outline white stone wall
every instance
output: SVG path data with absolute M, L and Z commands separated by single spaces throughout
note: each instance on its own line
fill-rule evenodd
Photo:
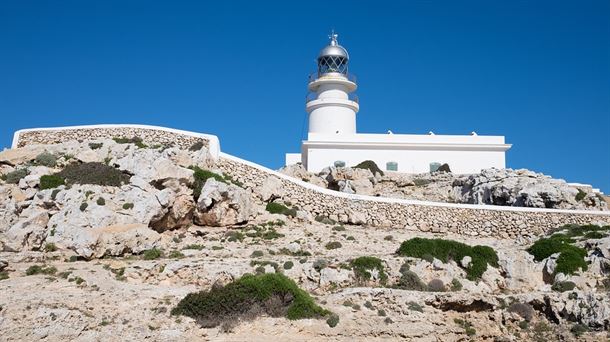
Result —
M 510 207 L 441 203 L 347 194 L 321 188 L 276 172 L 250 162 L 222 153 L 217 165 L 232 176 L 249 187 L 259 186 L 269 177 L 277 177 L 282 184 L 281 189 L 283 199 L 315 215 L 323 215 L 342 223 L 357 223 L 363 220 L 367 225 L 410 229 L 442 233 L 450 232 L 472 236 L 490 236 L 520 240 L 531 238 L 546 232 L 551 229 L 568 223 L 583 224 L 610 224 L 610 212 L 600 212 Z
M 219 142 L 217 136 L 155 126 L 146 125 L 118 124 L 104 125 L 70 126 L 63 127 L 45 128 L 26 129 L 15 132 L 12 145 L 12 148 L 22 147 L 26 145 L 37 144 L 55 144 L 73 140 L 77 140 L 81 141 L 99 138 L 130 138 L 137 137 L 142 139 L 144 143 L 152 146 L 158 144 L 163 145 L 176 146 L 183 149 L 187 149 L 197 142 L 201 141 L 208 150 L 214 159 L 218 158 L 220 151 Z

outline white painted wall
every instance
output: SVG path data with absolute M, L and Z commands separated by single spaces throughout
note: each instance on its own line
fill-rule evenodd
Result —
M 386 163 L 395 161 L 398 165 L 398 172 L 409 173 L 420 173 L 429 172 L 431 162 L 448 163 L 453 173 L 460 174 L 478 173 L 482 169 L 494 167 L 499 168 L 505 168 L 505 159 L 504 152 L 484 151 L 434 150 L 387 150 L 358 148 L 350 149 L 324 148 L 309 148 L 302 154 L 306 156 L 304 164 L 309 172 L 318 172 L 326 167 L 334 165 L 335 161 L 340 160 L 345 162 L 346 166 L 354 166 L 365 160 L 373 160 L 382 170 L 386 170 Z
M 293 165 L 302 162 L 300 153 L 286 153 L 285 158 L 285 165 Z

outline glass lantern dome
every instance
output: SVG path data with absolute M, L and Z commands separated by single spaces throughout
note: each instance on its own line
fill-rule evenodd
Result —
M 329 38 L 331 39 L 330 44 L 322 49 L 319 54 L 317 59 L 318 67 L 318 76 L 330 73 L 339 73 L 344 75 L 348 75 L 348 64 L 349 56 L 347 50 L 338 44 L 337 39 L 338 35 L 333 32 Z

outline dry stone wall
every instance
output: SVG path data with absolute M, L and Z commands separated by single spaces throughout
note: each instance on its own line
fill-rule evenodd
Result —
M 153 128 L 127 126 L 93 127 L 84 127 L 55 129 L 27 130 L 19 132 L 13 147 L 21 147 L 33 144 L 56 144 L 68 141 L 75 140 L 82 141 L 96 139 L 121 138 L 128 138 L 139 137 L 145 144 L 152 145 L 162 145 L 175 146 L 183 149 L 187 149 L 198 142 L 202 142 L 205 147 L 209 148 L 209 143 L 208 139 L 179 133 L 180 132 Z
M 314 186 L 275 172 L 243 162 L 237 158 L 223 154 L 217 163 L 221 169 L 249 187 L 261 187 L 271 177 L 282 183 L 277 188 L 283 199 L 315 215 L 323 215 L 342 223 L 362 223 L 373 226 L 401 228 L 441 233 L 448 232 L 472 236 L 491 236 L 499 238 L 507 238 L 525 241 L 530 238 L 544 233 L 553 228 L 566 224 L 610 224 L 610 212 L 588 212 L 544 209 L 502 207 L 480 208 L 482 206 L 435 203 L 422 204 L 408 203 L 404 200 L 350 195 L 319 188 L 319 190 Z

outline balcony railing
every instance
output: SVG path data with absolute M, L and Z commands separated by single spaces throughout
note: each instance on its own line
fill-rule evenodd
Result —
M 319 94 L 312 92 L 311 92 L 306 95 L 306 97 L 305 102 L 307 103 L 311 101 L 317 100 L 318 99 L 317 95 Z M 349 93 L 351 94 L 348 94 L 348 100 L 358 103 L 359 103 L 359 99 L 357 95 L 353 93 Z
M 331 73 L 327 75 L 335 74 L 340 75 L 341 75 L 345 77 L 350 81 L 354 83 L 357 83 L 357 79 L 355 75 L 350 73 L 345 74 L 337 73 Z M 310 73 L 308 77 L 308 83 L 310 83 L 316 80 L 322 76 L 317 72 L 313 72 L 315 73 Z

